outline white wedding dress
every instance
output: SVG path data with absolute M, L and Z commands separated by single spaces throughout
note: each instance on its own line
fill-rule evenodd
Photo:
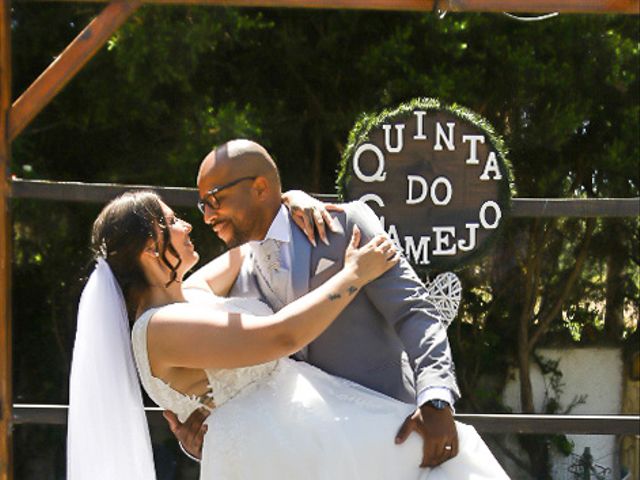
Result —
M 411 479 L 446 480 L 479 480 L 508 478 L 473 427 L 457 423 L 460 452 L 455 458 L 434 469 L 419 469 L 422 456 L 422 439 L 414 432 L 402 446 L 394 443 L 395 434 L 406 417 L 415 410 L 415 406 L 404 403 L 344 379 L 330 375 L 306 363 L 285 358 L 259 365 L 234 369 L 206 369 L 210 391 L 216 406 L 207 420 L 208 429 L 203 446 L 200 480 L 250 479 L 255 480 L 343 480 L 407 480 Z M 192 411 L 202 405 L 198 399 L 178 392 L 161 380 L 152 376 L 147 355 L 147 325 L 155 310 L 148 310 L 135 322 L 132 335 L 134 353 L 142 384 L 149 395 L 161 408 L 173 410 L 183 422 Z M 270 314 L 268 307 L 256 299 L 217 299 L 213 307 L 229 312 Z

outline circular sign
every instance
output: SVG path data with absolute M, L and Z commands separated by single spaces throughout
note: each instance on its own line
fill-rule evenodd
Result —
M 360 200 L 368 204 L 381 219 L 383 226 L 411 263 L 418 267 L 437 268 L 451 268 L 470 261 L 484 251 L 499 229 L 510 207 L 512 181 L 503 143 L 486 121 L 476 114 L 459 106 L 449 106 L 433 99 L 417 99 L 394 110 L 363 118 L 351 132 L 338 179 L 338 190 L 343 201 Z

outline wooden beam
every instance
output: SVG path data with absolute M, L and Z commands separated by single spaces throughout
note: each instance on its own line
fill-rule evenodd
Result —
M 512 217 L 536 217 L 540 218 L 563 217 L 578 217 L 582 218 L 597 217 L 635 217 L 640 216 L 640 198 L 619 198 L 561 199 L 539 198 L 513 198 Z
M 195 208 L 198 197 L 197 189 L 184 187 L 170 187 L 139 185 L 132 185 L 97 183 L 92 184 L 76 182 L 55 182 L 43 180 L 33 180 L 13 179 L 11 197 L 16 198 L 27 198 L 47 200 L 67 201 L 85 203 L 95 203 L 104 204 L 124 192 L 134 190 L 152 190 L 158 193 L 168 204 L 179 207 L 190 206 Z
M 640 2 L 636 0 L 535 0 L 531 1 L 515 0 L 446 0 L 441 3 L 440 10 L 456 11 L 493 12 L 547 13 L 551 12 L 568 13 L 615 13 L 636 14 L 640 13 Z
M 147 189 L 157 191 L 171 206 L 186 207 L 195 206 L 198 191 L 194 188 L 95 183 L 67 182 L 58 182 L 42 180 L 28 180 L 13 178 L 11 188 L 11 198 L 24 198 L 93 203 L 105 203 L 116 196 L 129 190 L 142 190 Z M 514 198 L 511 216 L 516 217 L 635 217 L 640 216 L 640 198 L 573 199 L 527 198 Z M 313 193 L 316 197 L 329 202 L 337 201 L 337 194 L 319 194 Z
M 11 186 L 8 178 L 11 150 L 8 135 L 8 115 L 11 103 L 11 31 L 10 26 L 11 9 L 10 0 L 0 0 L 0 480 L 10 480 L 12 476 L 12 351 L 11 292 L 11 225 L 9 205 Z
M 137 2 L 130 2 L 118 0 L 111 3 L 95 18 L 88 25 L 13 104 L 9 116 L 9 140 L 13 141 L 19 134 L 33 119 L 63 88 L 109 39 L 112 35 L 141 4 Z
M 550 12 L 569 13 L 612 13 L 635 14 L 640 13 L 640 2 L 636 0 L 537 0 L 533 1 L 513 0 L 142 0 L 143 3 L 164 4 L 191 4 L 246 7 L 260 7 L 326 9 L 381 10 L 427 12 L 435 10 L 457 12 L 500 12 L 523 13 L 546 13 Z M 107 0 L 21 0 L 27 2 L 35 2 L 48 1 L 59 2 L 80 1 L 96 3 L 102 3 Z
M 622 435 L 637 435 L 640 428 L 640 416 L 636 415 L 553 415 L 531 414 L 456 414 L 456 420 L 473 425 L 479 431 L 485 433 L 550 434 L 573 434 L 590 435 L 594 434 L 601 435 L 605 434 Z

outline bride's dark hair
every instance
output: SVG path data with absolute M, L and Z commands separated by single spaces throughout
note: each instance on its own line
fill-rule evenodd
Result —
M 142 294 L 149 286 L 139 261 L 139 256 L 147 245 L 149 239 L 153 240 L 160 259 L 172 271 L 167 286 L 177 280 L 177 270 L 182 260 L 170 241 L 169 232 L 159 196 L 151 191 L 126 192 L 107 204 L 93 223 L 91 242 L 94 258 L 102 258 L 106 260 L 118 282 L 125 298 L 129 319 L 133 320 Z M 179 260 L 174 266 L 166 256 L 167 250 Z M 158 237 L 160 233 L 162 242 Z

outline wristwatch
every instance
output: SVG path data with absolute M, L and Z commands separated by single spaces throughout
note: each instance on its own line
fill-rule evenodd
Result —
M 442 410 L 446 408 L 446 407 L 450 407 L 450 404 L 446 401 L 438 399 L 431 399 L 424 403 L 428 404 L 438 410 Z

